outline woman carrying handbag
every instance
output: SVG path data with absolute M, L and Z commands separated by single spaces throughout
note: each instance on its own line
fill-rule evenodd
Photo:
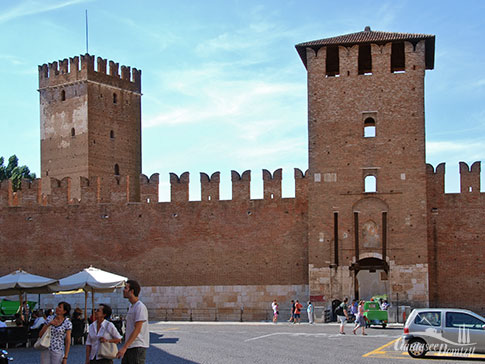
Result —
M 41 330 L 38 337 L 42 337 L 50 326 L 50 342 L 49 349 L 41 351 L 41 364 L 66 364 L 70 348 L 71 338 L 72 324 L 68 317 L 71 309 L 71 306 L 66 302 L 60 302 L 55 310 L 55 316 L 50 316 Z
M 112 364 L 115 357 L 118 351 L 116 344 L 121 342 L 121 336 L 113 323 L 108 320 L 111 315 L 112 311 L 111 307 L 105 304 L 100 304 L 95 313 L 95 320 L 89 327 L 88 336 L 86 342 L 86 364 Z

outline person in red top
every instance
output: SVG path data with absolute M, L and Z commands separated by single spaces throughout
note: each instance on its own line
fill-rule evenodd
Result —
M 295 305 L 294 323 L 300 323 L 300 319 L 301 309 L 303 307 L 302 304 L 300 304 L 298 300 L 296 300 Z

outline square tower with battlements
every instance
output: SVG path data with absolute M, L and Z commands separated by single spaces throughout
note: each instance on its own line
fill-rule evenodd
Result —
M 129 177 L 130 200 L 137 201 L 140 195 L 139 186 L 139 177 L 141 173 L 141 70 L 124 66 L 119 69 L 120 64 L 98 57 L 95 69 L 94 56 L 88 54 L 39 66 L 40 117 L 41 127 L 41 174 L 43 182 L 43 191 L 48 194 L 50 178 L 62 179 L 69 176 L 72 180 L 72 194 L 75 198 L 78 189 L 79 177 L 90 177 L 114 178 L 118 176 Z
M 433 69 L 435 36 L 431 35 L 381 32 L 366 27 L 365 31 L 298 44 L 296 48 L 308 72 L 308 120 L 309 142 L 308 231 L 309 287 L 312 301 L 341 299 L 345 296 L 368 299 L 375 295 L 387 295 L 390 300 L 419 306 L 428 304 L 428 274 L 424 100 L 424 83 L 425 69 Z

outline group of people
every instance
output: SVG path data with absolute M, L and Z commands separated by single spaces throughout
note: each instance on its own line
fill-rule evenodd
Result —
M 117 358 L 122 360 L 122 364 L 145 364 L 146 350 L 149 346 L 148 312 L 146 307 L 138 298 L 141 288 L 138 282 L 133 280 L 128 280 L 123 291 L 123 297 L 129 300 L 130 306 L 126 318 L 125 343 L 118 349 Z M 41 364 L 66 364 L 70 352 L 72 328 L 72 323 L 70 319 L 71 305 L 63 300 L 57 306 L 54 313 L 45 317 L 38 310 L 35 314 L 36 318 L 32 326 L 41 327 L 39 337 L 43 336 L 50 327 L 50 344 L 48 350 L 41 350 Z M 112 364 L 114 360 L 103 357 L 100 353 L 100 346 L 104 343 L 112 343 L 117 344 L 122 341 L 122 337 L 112 322 L 109 321 L 112 311 L 111 307 L 106 304 L 100 304 L 94 314 L 93 321 L 89 326 L 86 341 L 86 364 Z
M 287 321 L 294 324 L 298 323 L 299 325 L 301 321 L 301 312 L 303 305 L 297 300 L 291 300 L 291 314 L 290 319 Z M 276 299 L 272 302 L 273 318 L 273 323 L 277 323 L 279 314 L 279 306 Z M 309 323 L 312 324 L 314 323 L 314 308 L 313 304 L 309 301 L 307 307 L 307 311 Z
M 365 332 L 365 320 L 364 315 L 365 311 L 364 307 L 365 301 L 363 300 L 358 301 L 354 299 L 351 305 L 348 304 L 348 298 L 346 297 L 340 305 L 336 308 L 335 312 L 337 316 L 337 321 L 340 322 L 339 330 L 339 334 L 344 335 L 345 333 L 344 331 L 345 323 L 350 320 L 351 315 L 355 318 L 355 322 L 353 330 L 353 334 L 356 335 L 356 332 L 360 327 L 362 331 L 362 335 L 367 335 Z
M 337 321 L 340 322 L 339 334 L 344 335 L 345 333 L 344 331 L 345 323 L 351 319 L 351 316 L 354 320 L 354 324 L 353 332 L 354 336 L 360 327 L 362 331 L 362 335 L 367 335 L 365 332 L 365 326 L 366 326 L 364 314 L 366 311 L 364 308 L 365 300 L 360 300 L 354 299 L 351 305 L 349 305 L 347 296 L 340 305 L 339 304 L 335 310 L 335 314 L 337 315 Z M 379 306 L 381 310 L 388 310 L 390 306 L 387 300 L 383 300 L 382 297 L 379 301 Z

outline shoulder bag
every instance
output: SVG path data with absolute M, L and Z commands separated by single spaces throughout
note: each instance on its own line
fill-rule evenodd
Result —
M 103 342 L 99 344 L 98 355 L 104 357 L 102 358 L 111 359 L 116 359 L 117 354 L 118 352 L 118 348 L 116 344 L 115 343 L 107 342 Z
M 42 350 L 47 349 L 50 347 L 51 335 L 51 326 L 48 326 L 46 330 L 42 336 L 38 338 L 34 345 L 34 348 L 38 350 Z

